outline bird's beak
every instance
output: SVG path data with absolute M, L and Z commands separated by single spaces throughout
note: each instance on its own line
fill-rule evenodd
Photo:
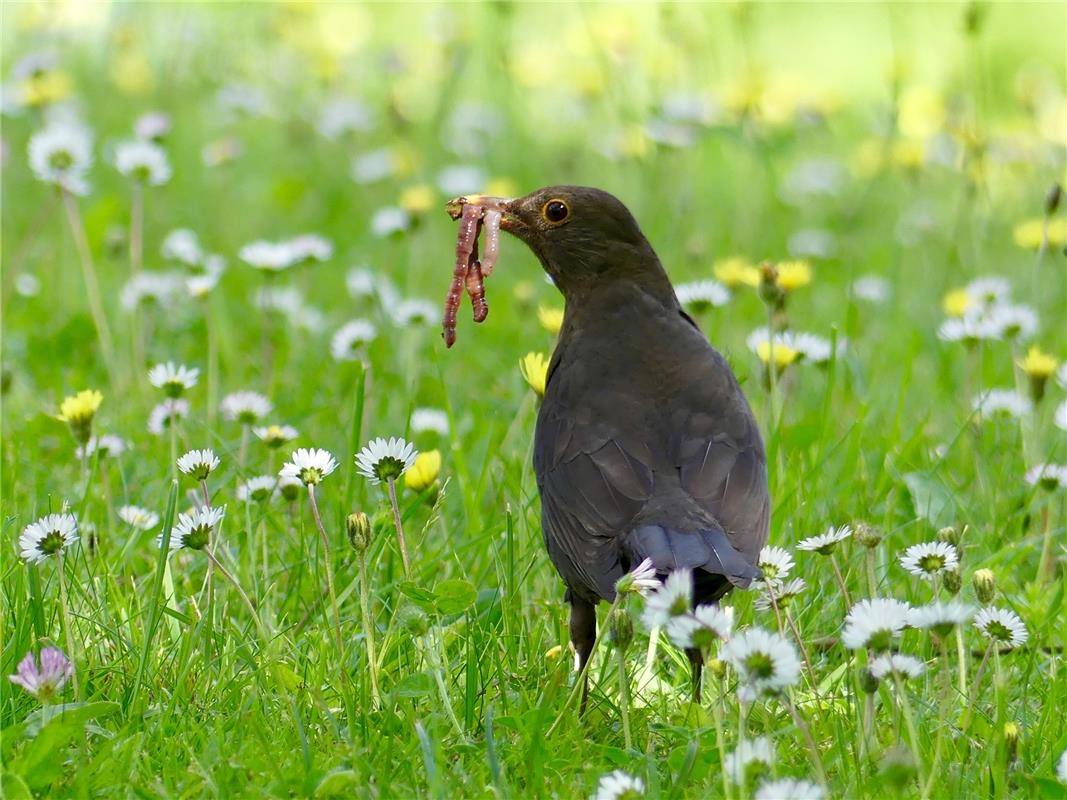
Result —
M 507 198 L 483 195 L 469 195 L 451 199 L 446 204 L 446 210 L 453 220 L 458 220 L 462 215 L 463 205 L 477 205 L 489 210 L 499 211 L 501 215 L 501 229 L 513 232 L 521 222 L 515 212 L 515 198 Z

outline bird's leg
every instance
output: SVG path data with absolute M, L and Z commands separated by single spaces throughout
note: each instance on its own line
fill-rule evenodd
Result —
M 701 702 L 701 679 L 704 662 L 704 658 L 703 653 L 700 648 L 686 648 L 685 651 L 690 661 L 692 672 L 692 696 L 693 702 L 699 705 Z
M 596 636 L 596 618 L 595 607 L 591 602 L 572 596 L 568 599 L 571 605 L 570 620 L 570 636 L 578 658 L 579 679 L 583 681 L 580 712 L 584 714 L 588 697 L 588 678 L 586 667 L 593 649 Z

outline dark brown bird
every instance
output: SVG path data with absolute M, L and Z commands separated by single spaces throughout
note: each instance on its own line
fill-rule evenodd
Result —
M 533 460 L 542 502 L 543 533 L 550 557 L 567 586 L 571 637 L 582 667 L 588 659 L 595 639 L 597 602 L 615 599 L 615 582 L 647 556 L 661 576 L 683 567 L 693 570 L 693 603 L 714 603 L 735 586 L 746 587 L 759 575 L 758 556 L 767 539 L 770 507 L 764 448 L 755 418 L 731 370 L 680 305 L 663 266 L 628 209 L 611 194 L 592 188 L 555 185 L 511 201 L 500 201 L 503 228 L 527 243 L 566 298 L 564 321 L 548 371 L 546 390 L 538 417 Z M 691 650 L 695 695 L 698 699 L 702 654 Z

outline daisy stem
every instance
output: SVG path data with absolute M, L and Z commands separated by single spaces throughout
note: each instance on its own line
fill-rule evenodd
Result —
M 810 729 L 788 695 L 784 695 L 784 702 L 795 724 L 800 731 L 811 753 L 813 762 L 820 782 L 825 788 L 828 784 L 827 775 L 817 746 L 812 736 Z
M 66 581 L 65 566 L 62 549 L 56 552 L 58 579 L 60 588 L 61 610 L 65 640 L 68 656 L 75 667 L 72 671 L 72 683 L 76 702 L 81 700 L 80 681 L 77 666 L 78 655 L 74 648 L 74 640 L 72 630 L 72 624 L 70 616 L 68 595 Z
M 1044 582 L 1050 580 L 1054 574 L 1054 561 L 1052 555 L 1052 539 L 1050 521 L 1050 512 L 1047 503 L 1041 511 L 1042 543 L 1037 578 L 1038 582 Z
M 131 272 L 134 276 L 140 272 L 143 264 L 143 237 L 144 215 L 144 184 L 140 181 L 134 181 L 132 186 L 131 209 L 131 224 L 129 248 L 131 267 Z
M 213 610 L 213 601 L 214 597 L 213 586 L 213 573 L 216 562 L 213 551 L 213 542 L 209 535 L 209 540 L 205 548 L 209 557 L 208 566 L 205 577 L 205 583 L 201 590 L 201 595 L 206 587 L 208 594 L 207 610 L 210 615 Z M 210 508 L 210 496 L 205 479 L 201 479 L 200 483 L 205 508 Z
M 207 385 L 208 423 L 209 429 L 214 429 L 218 405 L 219 368 L 218 347 L 216 325 L 207 300 L 204 300 L 204 313 L 206 330 L 207 350 Z
M 243 602 L 250 613 L 265 647 L 269 643 L 270 637 L 260 618 L 256 609 L 249 597 L 235 577 L 222 564 L 213 553 L 210 548 L 205 548 L 209 563 L 209 568 L 212 567 L 234 587 Z
M 118 385 L 113 341 L 104 311 L 96 274 L 88 242 L 75 198 L 67 189 L 62 189 L 62 197 L 69 224 L 81 265 L 86 289 L 86 296 L 98 335 L 104 361 L 113 387 Z
M 818 683 L 811 662 L 810 656 L 804 643 L 803 639 L 788 607 L 785 607 L 784 612 L 785 616 L 801 651 L 802 655 L 812 686 L 812 691 L 817 693 L 818 689 Z
M 865 556 L 869 596 L 873 598 L 877 596 L 876 565 L 876 557 L 873 549 L 867 549 Z
M 342 675 L 347 677 L 348 667 L 341 630 L 340 618 L 334 584 L 332 558 L 332 551 L 329 544 L 329 540 L 322 523 L 315 495 L 314 484 L 308 484 L 308 490 L 309 500 L 314 520 L 322 542 L 326 576 L 337 642 L 342 663 Z
M 395 482 L 393 478 L 389 478 L 387 482 L 389 495 L 394 519 L 394 524 L 396 531 L 406 578 L 410 579 L 411 575 L 411 571 L 409 559 L 398 502 L 395 486 Z
M 967 689 L 966 654 L 962 630 L 958 625 L 955 632 L 957 657 L 958 688 L 961 697 L 966 697 L 968 692 Z
M 830 555 L 830 560 L 835 576 L 842 591 L 845 602 L 846 610 L 852 607 L 850 596 L 846 587 L 844 579 L 836 559 L 836 555 L 831 552 Z
M 944 732 L 948 722 L 946 718 L 947 698 L 952 686 L 952 678 L 945 666 L 948 661 L 948 654 L 947 647 L 944 637 L 939 637 L 939 645 L 943 678 L 938 700 L 938 717 L 933 760 L 930 767 L 929 774 L 921 795 L 921 800 L 925 800 L 930 796 L 938 777 L 938 771 L 943 749 Z
M 716 736 L 716 745 L 719 755 L 719 763 L 724 799 L 731 800 L 732 790 L 727 770 L 722 703 L 724 698 L 723 681 L 719 680 L 717 684 L 717 695 L 711 703 L 711 710 Z
M 170 436 L 170 456 L 172 476 L 172 480 L 178 480 L 177 453 L 177 419 L 171 416 L 168 425 Z
M 366 551 L 362 549 L 359 553 L 360 571 L 360 607 L 367 648 L 367 659 L 369 667 L 372 697 L 375 707 L 379 707 L 381 703 L 378 681 L 378 667 L 375 646 L 375 632 L 374 621 L 371 615 L 369 586 L 370 578 L 367 567 Z
M 977 701 L 982 679 L 991 653 L 995 643 L 991 640 L 985 651 L 972 683 L 970 695 L 968 697 L 967 705 L 960 723 L 960 730 L 962 735 L 966 735 L 968 730 L 971 719 Z
M 900 703 L 902 713 L 908 733 L 908 739 L 920 784 L 922 784 L 922 777 L 921 760 L 918 735 L 915 726 L 911 705 L 906 693 L 904 685 L 898 674 L 894 670 L 893 677 L 896 689 L 896 695 Z
M 616 648 L 620 701 L 621 718 L 624 736 L 624 742 L 627 750 L 632 749 L 632 741 L 629 709 L 630 705 L 629 678 L 626 665 L 625 652 L 624 648 L 620 646 Z
M 249 440 L 249 428 L 248 424 L 243 424 L 242 428 L 238 457 L 239 467 L 244 470 L 247 453 L 247 449 Z

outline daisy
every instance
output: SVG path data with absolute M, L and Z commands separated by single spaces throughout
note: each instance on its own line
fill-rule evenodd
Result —
M 288 240 L 285 244 L 289 249 L 290 256 L 296 264 L 311 262 L 325 262 L 332 258 L 334 250 L 332 242 L 318 234 L 311 233 L 299 235 Z
M 20 556 L 29 563 L 39 563 L 65 550 L 78 540 L 77 530 L 78 526 L 75 517 L 69 513 L 53 513 L 45 516 L 26 526 L 19 539 Z
M 671 641 L 679 648 L 697 648 L 705 650 L 717 641 L 724 641 L 729 639 L 733 621 L 732 614 L 715 605 L 705 604 L 696 607 L 692 614 L 672 617 L 667 621 L 666 632 Z
M 288 442 L 294 439 L 298 436 L 298 431 L 294 427 L 287 425 L 276 425 L 272 425 L 253 428 L 253 433 L 269 447 L 275 449 Z
M 184 228 L 179 228 L 168 233 L 161 244 L 161 254 L 164 259 L 177 261 L 185 266 L 194 267 L 199 266 L 203 261 L 205 256 L 198 237 L 194 231 Z
M 735 668 L 744 686 L 743 696 L 752 697 L 766 693 L 773 694 L 795 683 L 799 677 L 801 665 L 793 645 L 781 635 L 756 627 L 752 627 L 733 636 L 720 650 L 721 658 Z
M 893 639 L 899 636 L 907 624 L 907 616 L 910 606 L 905 602 L 890 598 L 872 598 L 860 601 L 850 609 L 846 617 L 841 637 L 842 644 L 849 650 L 868 648 L 878 651 L 888 650 Z
M 1024 305 L 998 305 L 990 309 L 987 314 L 987 320 L 990 326 L 998 332 L 998 337 L 1010 340 L 1023 340 L 1032 338 L 1037 332 L 1039 324 L 1037 314 L 1031 307 Z
M 205 272 L 207 273 L 189 276 L 184 279 L 185 287 L 188 294 L 191 298 L 198 299 L 203 299 L 218 285 L 220 277 L 220 273 L 216 272 Z
M 253 268 L 266 272 L 281 272 L 293 266 L 296 262 L 292 248 L 286 243 L 257 240 L 242 247 L 237 255 L 240 259 Z
M 316 448 L 312 449 L 302 448 L 293 452 L 290 457 L 290 461 L 283 466 L 279 474 L 281 478 L 297 478 L 306 486 L 315 486 L 336 469 L 338 465 L 336 461 L 328 451 Z
M 1065 400 L 1056 408 L 1054 416 L 1054 424 L 1062 430 L 1067 431 L 1067 400 Z
M 364 104 L 348 98 L 338 98 L 326 102 L 320 110 L 316 127 L 321 136 L 334 141 L 349 132 L 368 132 L 373 128 L 374 124 L 372 111 Z
M 1005 278 L 1000 276 L 985 276 L 974 279 L 966 285 L 966 291 L 976 304 L 987 306 L 992 306 L 1006 303 L 1010 300 L 1011 288 L 1009 281 Z
M 981 340 L 1000 340 L 1001 332 L 984 313 L 971 313 L 963 317 L 945 320 L 938 329 L 938 338 L 947 342 L 975 342 Z
M 1067 750 L 1064 750 L 1057 761 L 1056 770 L 1057 779 L 1062 783 L 1067 784 Z
M 136 136 L 141 139 L 156 141 L 163 139 L 170 131 L 172 127 L 171 119 L 167 114 L 160 112 L 147 112 L 139 117 L 135 122 L 134 131 Z
M 150 413 L 147 428 L 150 433 L 161 435 L 176 421 L 188 416 L 189 410 L 189 404 L 187 400 L 181 398 L 177 399 L 168 398 L 154 407 Z
M 954 626 L 966 623 L 973 614 L 973 610 L 970 606 L 954 600 L 946 603 L 936 602 L 910 609 L 908 613 L 908 626 L 919 629 L 931 629 L 939 635 L 943 636 L 950 632 Z
M 773 339 L 773 355 L 777 369 L 782 369 L 798 360 L 801 356 L 795 345 L 793 335 L 788 332 L 775 332 Z M 746 346 L 759 357 L 764 364 L 768 364 L 772 354 L 772 339 L 766 327 L 761 327 L 753 331 L 746 339 Z
M 152 385 L 163 390 L 167 397 L 172 398 L 180 397 L 185 391 L 194 387 L 197 383 L 199 375 L 199 368 L 191 368 L 169 361 L 157 365 L 149 370 L 148 379 Z
M 16 674 L 7 676 L 11 682 L 21 687 L 31 695 L 44 703 L 50 700 L 67 682 L 73 676 L 73 665 L 62 651 L 53 647 L 45 647 L 40 651 L 39 664 L 32 652 L 27 653 L 17 666 Z
M 177 459 L 177 466 L 181 472 L 190 476 L 199 481 L 204 481 L 212 471 L 220 465 L 220 460 L 210 448 L 200 450 L 191 450 Z
M 972 408 L 978 416 L 984 419 L 998 415 L 1007 415 L 1015 419 L 1031 413 L 1033 409 L 1032 401 L 1012 389 L 990 389 L 975 397 L 972 403 Z
M 358 360 L 363 353 L 365 347 L 377 337 L 377 330 L 374 324 L 364 319 L 355 319 L 342 326 L 332 337 L 330 348 L 332 357 L 338 361 Z
M 948 542 L 936 541 L 918 544 L 908 547 L 899 559 L 903 568 L 913 575 L 932 581 L 937 576 L 956 569 L 959 563 L 958 550 Z
M 876 304 L 885 303 L 890 297 L 890 283 L 880 276 L 868 275 L 859 278 L 853 282 L 851 289 L 852 293 L 857 299 Z
M 838 527 L 829 527 L 825 533 L 804 539 L 795 545 L 798 550 L 813 551 L 826 555 L 832 553 L 838 543 L 850 537 L 853 531 L 849 524 Z
M 376 485 L 383 481 L 395 480 L 413 465 L 418 454 L 413 445 L 400 438 L 395 437 L 389 439 L 377 438 L 370 441 L 354 458 L 359 473 L 370 480 L 372 485 Z
M 355 267 L 346 274 L 346 288 L 354 299 L 372 298 L 376 293 L 377 277 L 373 271 L 365 267 Z
M 839 357 L 846 347 L 845 339 L 838 339 L 836 343 L 836 351 L 830 340 L 812 333 L 798 332 L 793 335 L 792 346 L 804 361 L 815 364 L 826 364 L 834 353 Z
M 371 230 L 374 235 L 381 238 L 407 230 L 411 224 L 411 214 L 406 210 L 399 207 L 384 207 L 377 210 L 371 218 Z
M 303 485 L 302 481 L 297 477 L 293 477 L 280 475 L 277 480 L 277 490 L 286 502 L 293 502 L 300 496 Z
M 658 589 L 662 585 L 651 559 L 646 557 L 644 560 L 616 582 L 615 587 L 617 593 L 621 594 L 632 592 L 647 596 L 648 592 Z
M 1028 632 L 1022 620 L 1011 610 L 989 607 L 980 610 L 974 619 L 973 624 L 979 631 L 993 642 L 1008 649 L 1012 649 L 1025 644 L 1028 639 Z
M 126 311 L 132 311 L 142 304 L 153 303 L 163 306 L 181 289 L 181 278 L 173 273 L 153 271 L 142 271 L 130 278 L 126 283 L 120 293 L 120 303 Z
M 676 295 L 680 304 L 699 312 L 714 307 L 720 307 L 725 305 L 731 300 L 731 293 L 725 286 L 715 280 L 704 280 L 689 283 L 681 284 L 676 287 Z
M 152 529 L 159 523 L 160 518 L 159 514 L 150 510 L 134 505 L 124 505 L 118 509 L 118 516 L 128 525 L 132 527 L 143 531 Z
M 445 411 L 432 408 L 418 408 L 413 411 L 410 420 L 410 428 L 413 433 L 434 432 L 441 436 L 446 436 L 450 429 L 448 416 Z
M 119 172 L 135 181 L 149 185 L 162 185 L 170 179 L 172 171 L 165 152 L 159 145 L 142 138 L 119 143 L 115 150 L 115 165 Z
M 92 146 L 91 135 L 83 125 L 69 122 L 53 122 L 34 134 L 29 141 L 29 163 L 38 180 L 56 184 L 72 194 L 83 195 L 88 193 L 87 173 L 92 161 Z
M 351 172 L 353 180 L 357 183 L 362 184 L 377 182 L 393 174 L 397 169 L 400 163 L 400 159 L 391 148 L 382 148 L 360 154 L 353 158 Z
M 679 569 L 670 573 L 659 589 L 647 595 L 642 620 L 646 628 L 651 629 L 665 626 L 673 617 L 687 614 L 691 609 L 692 579 L 691 571 L 687 569 Z
M 437 175 L 437 187 L 447 196 L 458 196 L 483 191 L 489 179 L 484 170 L 478 166 L 466 164 L 454 164 L 440 170 Z
M 786 606 L 790 601 L 801 593 L 808 586 L 803 578 L 795 578 L 787 582 L 775 581 L 767 586 L 755 600 L 753 605 L 756 610 L 768 610 L 776 604 L 780 607 Z M 771 593 L 773 590 L 773 603 Z
M 591 800 L 637 800 L 645 796 L 645 783 L 639 778 L 634 777 L 621 770 L 616 770 L 601 777 L 595 794 Z
M 278 483 L 278 479 L 273 476 L 258 476 L 249 479 L 238 486 L 236 494 L 237 498 L 244 502 L 263 502 L 268 500 L 275 494 Z
M 875 679 L 880 681 L 890 674 L 903 679 L 916 679 L 924 673 L 925 666 L 921 660 L 908 655 L 895 654 L 884 654 L 877 657 L 869 663 L 868 670 Z
M 821 800 L 824 796 L 823 791 L 818 784 L 805 780 L 787 778 L 764 782 L 753 795 L 753 800 Z
M 768 582 L 780 582 L 789 575 L 794 566 L 794 559 L 786 549 L 775 546 L 765 546 L 761 551 L 759 558 L 759 566 L 763 573 L 762 580 Z
M 435 304 L 422 299 L 407 299 L 402 301 L 393 308 L 392 316 L 395 323 L 400 326 L 423 325 L 434 323 L 439 315 L 439 310 Z
M 272 411 L 273 407 L 271 401 L 263 395 L 253 391 L 241 391 L 225 396 L 220 405 L 221 413 L 225 419 L 247 425 L 260 420 Z
M 91 457 L 99 451 L 100 458 L 115 458 L 121 455 L 129 448 L 129 443 L 120 437 L 112 434 L 106 434 L 98 436 L 91 436 L 86 445 L 76 447 L 75 454 L 78 459 Z
M 1047 491 L 1053 491 L 1067 486 L 1067 465 L 1063 465 L 1051 463 L 1037 465 L 1028 470 L 1025 476 L 1026 482 L 1032 486 L 1038 486 Z
M 174 552 L 182 548 L 200 550 L 205 548 L 210 540 L 212 529 L 220 523 L 225 513 L 225 506 L 217 508 L 203 506 L 186 513 L 180 514 L 178 520 L 171 530 L 169 544 L 169 552 Z M 163 533 L 157 539 L 157 546 L 163 547 Z
M 758 765 L 761 773 L 769 770 L 773 767 L 775 759 L 775 749 L 772 741 L 767 737 L 758 737 L 751 739 L 742 739 L 735 750 L 726 756 L 726 770 L 731 774 L 735 783 L 742 784 L 749 778 L 751 765 Z

